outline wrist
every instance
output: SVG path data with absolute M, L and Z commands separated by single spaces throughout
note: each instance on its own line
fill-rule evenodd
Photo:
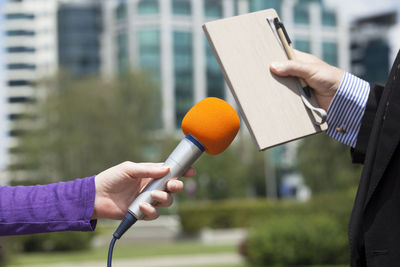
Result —
M 335 71 L 333 72 L 334 74 L 334 81 L 335 81 L 331 89 L 332 91 L 333 92 L 334 92 L 332 97 L 334 96 L 342 83 L 344 79 L 345 73 L 346 72 L 338 68 L 334 67 Z
M 345 73 L 344 71 L 338 68 L 334 67 L 332 67 L 332 68 L 329 72 L 331 77 L 331 81 L 329 85 L 327 85 L 327 89 L 323 94 L 316 92 L 317 101 L 320 107 L 324 109 L 326 111 L 328 111 L 329 107 L 331 104 L 344 79 Z

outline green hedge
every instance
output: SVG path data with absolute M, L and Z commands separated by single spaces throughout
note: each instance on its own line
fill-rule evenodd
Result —
M 214 202 L 193 202 L 180 204 L 178 210 L 184 232 L 188 234 L 194 234 L 206 227 L 216 229 L 226 228 L 247 227 L 254 225 L 257 221 L 266 221 L 270 218 L 279 215 L 279 216 L 286 215 L 327 214 L 334 217 L 344 231 L 347 229 L 347 225 L 353 202 L 355 190 L 349 190 L 349 191 L 318 196 L 307 202 L 302 203 L 291 201 L 279 201 L 273 202 L 263 199 L 248 199 L 230 200 Z
M 7 261 L 9 257 L 8 258 L 9 250 L 8 244 L 9 246 L 8 238 L 4 237 L 0 238 L 0 267 L 5 266 L 6 266 Z
M 290 201 L 281 201 L 271 202 L 264 199 L 254 200 L 233 200 L 216 202 L 188 203 L 179 205 L 179 212 L 184 232 L 188 234 L 196 233 L 203 228 L 227 228 L 246 227 L 251 229 L 248 239 L 241 245 L 240 250 L 246 257 L 250 263 L 260 266 L 282 266 L 326 264 L 348 264 L 348 253 L 347 226 L 353 203 L 355 189 L 344 192 L 333 193 L 317 196 L 306 202 L 302 203 Z
M 348 244 L 346 232 L 342 230 L 340 224 L 331 216 L 324 215 L 310 216 L 312 215 L 302 216 L 287 216 L 271 218 L 263 224 L 253 229 L 250 233 L 245 248 L 245 253 L 249 262 L 258 266 L 293 266 L 328 264 L 342 264 L 348 262 Z
M 57 233 L 38 234 L 32 235 L 18 236 L 10 238 L 13 242 L 15 250 L 20 251 L 27 252 L 50 251 L 65 251 L 82 250 L 90 248 L 91 241 L 95 233 L 87 232 L 55 232 Z

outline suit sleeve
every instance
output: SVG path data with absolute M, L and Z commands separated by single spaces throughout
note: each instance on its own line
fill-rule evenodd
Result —
M 366 153 L 373 124 L 376 114 L 377 110 L 382 94 L 384 88 L 383 86 L 375 85 L 371 84 L 371 89 L 369 93 L 367 104 L 365 110 L 361 123 L 361 126 L 357 138 L 356 146 L 351 148 L 351 155 L 353 163 L 364 163 Z

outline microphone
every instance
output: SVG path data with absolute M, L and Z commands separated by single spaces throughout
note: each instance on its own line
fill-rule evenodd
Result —
M 142 219 L 144 215 L 140 210 L 139 205 L 145 202 L 155 204 L 151 197 L 151 191 L 156 190 L 165 190 L 167 182 L 172 179 L 176 179 L 182 176 L 185 171 L 205 152 L 211 155 L 216 155 L 222 153 L 231 143 L 235 137 L 240 127 L 240 119 L 233 107 L 223 100 L 214 97 L 210 97 L 202 100 L 192 107 L 187 113 L 183 119 L 182 124 L 182 130 L 185 136 L 163 164 L 171 169 L 168 174 L 161 178 L 155 180 L 146 186 L 141 193 L 128 208 L 128 211 L 113 235 L 115 239 L 119 239 L 136 221 Z

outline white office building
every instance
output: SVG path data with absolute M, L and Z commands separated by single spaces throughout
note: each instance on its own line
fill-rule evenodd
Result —
M 5 90 L 4 94 L 6 104 L 4 117 L 6 117 L 7 123 L 1 134 L 3 141 L 1 151 L 8 151 L 0 160 L 0 166 L 7 166 L 23 172 L 25 166 L 18 145 L 18 138 L 29 131 L 37 122 L 35 114 L 36 103 L 41 97 L 41 80 L 57 73 L 60 67 L 70 72 L 74 75 L 94 74 L 98 73 L 99 65 L 100 45 L 101 15 L 100 2 L 95 0 L 11 0 L 6 3 L 3 11 L 4 23 L 4 68 Z
M 1 136 L 5 138 L 5 149 L 10 152 L 7 158 L 1 160 L 1 165 L 8 165 L 17 164 L 17 156 L 16 146 L 18 142 L 18 137 L 31 127 L 34 122 L 34 106 L 37 99 L 37 87 L 34 86 L 43 78 L 54 73 L 57 69 L 56 18 L 56 1 L 50 0 L 20 1 L 10 1 L 5 5 L 3 13 L 4 19 L 4 48 L 5 53 L 4 57 L 5 65 L 5 90 L 6 114 L 4 114 L 8 120 L 7 129 L 2 129 Z

